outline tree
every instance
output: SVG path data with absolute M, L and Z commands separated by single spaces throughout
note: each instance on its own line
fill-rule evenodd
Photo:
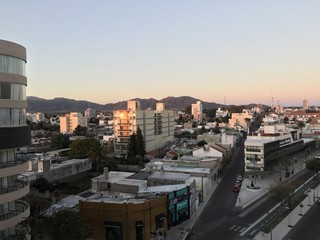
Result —
M 270 198 L 277 202 L 281 202 L 286 199 L 288 200 L 288 206 L 291 210 L 292 205 L 291 201 L 291 197 L 296 187 L 294 184 L 280 184 L 270 188 L 268 194 L 269 198 Z
M 60 133 L 51 137 L 51 147 L 57 149 L 69 148 L 70 144 L 69 136 L 68 136 L 64 134 Z
M 287 123 L 288 125 L 289 119 L 286 115 L 283 119 L 283 121 L 286 125 Z
M 68 210 L 59 211 L 50 217 L 46 218 L 41 218 L 38 223 L 40 227 L 38 232 L 47 239 L 54 240 L 62 240 L 60 239 L 69 240 L 85 240 L 89 238 L 92 234 L 92 232 L 87 222 L 81 218 L 79 213 L 74 211 Z
M 74 133 L 76 136 L 85 136 L 87 132 L 87 127 L 81 126 L 79 125 L 75 128 Z
M 87 138 L 89 139 L 78 139 L 72 142 L 70 146 L 71 149 L 69 153 L 69 158 L 78 158 L 83 159 L 89 157 L 90 153 L 93 150 L 91 149 L 98 147 L 96 146 L 100 146 L 100 142 L 98 140 L 91 138 Z
M 46 192 L 46 191 L 51 189 L 51 185 L 49 181 L 46 179 L 42 177 L 39 178 L 39 179 L 35 181 L 32 185 L 32 187 L 36 188 L 40 193 L 42 193 Z
M 305 125 L 306 124 L 302 121 L 298 121 L 297 125 L 300 130 L 300 137 L 302 137 L 302 129 Z
M 136 151 L 137 145 L 137 138 L 135 133 L 134 133 L 130 135 L 129 141 L 127 149 L 127 155 L 129 159 L 133 159 L 137 153 L 137 149 Z
M 137 154 L 135 155 L 141 155 L 143 159 L 146 153 L 145 147 L 145 143 L 143 137 L 142 132 L 139 126 L 138 126 L 136 135 L 137 141 Z
M 145 143 L 143 137 L 141 129 L 140 130 L 139 125 L 136 132 L 131 135 L 130 136 L 128 145 L 127 150 L 128 158 L 132 160 L 133 159 L 134 159 L 136 155 L 141 155 L 141 156 L 143 159 L 146 153 L 145 147 Z
M 105 153 L 105 149 L 103 145 L 99 144 L 94 144 L 90 150 L 89 154 L 89 158 L 90 158 L 93 164 L 96 168 L 97 173 L 99 174 L 100 170 L 102 167 L 102 161 L 105 156 L 104 151 Z
M 312 160 L 308 160 L 306 163 L 306 168 L 309 170 L 313 170 L 317 172 L 320 171 L 320 160 L 318 159 L 310 159 Z
M 208 143 L 204 140 L 199 141 L 197 144 L 200 148 L 201 147 L 207 144 Z

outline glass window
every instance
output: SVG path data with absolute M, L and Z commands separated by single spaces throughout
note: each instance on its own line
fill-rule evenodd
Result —
M 3 72 L 17 74 L 21 75 L 26 76 L 25 69 L 25 61 L 11 56 L 4 55 L 0 55 L 0 72 Z
M 0 99 L 4 99 L 19 100 L 26 100 L 26 86 L 24 85 L 13 83 L 4 82 L 0 82 Z
M 26 110 L 24 109 L 17 109 L 3 108 L 5 109 L 0 109 L 0 126 L 7 126 L 18 125 L 22 125 L 26 124 Z

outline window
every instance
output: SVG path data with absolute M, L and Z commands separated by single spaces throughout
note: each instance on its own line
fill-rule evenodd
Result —
M 143 240 L 143 221 L 137 221 L 136 224 L 136 240 Z
M 117 222 L 112 222 L 106 221 L 104 225 L 105 227 L 105 239 L 108 240 L 122 240 L 122 228 L 121 223 Z
M 162 212 L 162 214 L 156 216 L 156 230 L 159 230 L 164 228 L 164 222 L 165 216 Z

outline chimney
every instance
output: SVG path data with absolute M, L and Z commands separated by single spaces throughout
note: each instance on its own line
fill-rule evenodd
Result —
M 104 173 L 103 171 L 104 179 L 107 180 L 108 178 L 108 167 L 104 167 Z

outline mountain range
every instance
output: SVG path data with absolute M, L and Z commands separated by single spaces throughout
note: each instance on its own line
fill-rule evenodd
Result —
M 76 112 L 81 112 L 89 108 L 91 108 L 100 111 L 109 111 L 125 109 L 127 108 L 127 101 L 122 101 L 115 103 L 100 104 L 83 100 L 78 100 L 63 98 L 55 98 L 49 100 L 32 96 L 27 97 L 28 106 L 27 111 L 31 113 L 36 112 L 53 113 Z M 184 110 L 192 104 L 200 100 L 189 96 L 174 97 L 170 96 L 159 100 L 153 98 L 147 99 L 142 99 L 136 98 L 131 100 L 140 100 L 140 105 L 143 110 L 148 108 L 155 109 L 157 102 L 161 102 L 166 104 L 166 109 L 173 110 Z M 219 107 L 224 107 L 225 105 L 212 102 L 206 102 L 202 101 L 203 109 L 215 109 Z M 256 104 L 250 104 L 246 107 L 251 107 L 256 106 Z

